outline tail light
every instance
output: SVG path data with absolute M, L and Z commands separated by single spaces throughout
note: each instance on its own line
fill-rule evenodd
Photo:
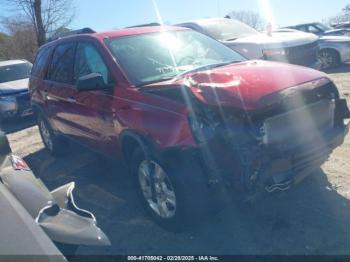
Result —
M 19 170 L 30 171 L 30 169 L 26 162 L 20 157 L 15 155 L 11 155 L 11 161 L 12 165 L 15 170 Z

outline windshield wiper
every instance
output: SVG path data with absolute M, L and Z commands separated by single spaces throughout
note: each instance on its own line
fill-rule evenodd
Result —
M 235 63 L 242 62 L 238 60 L 234 60 L 232 61 L 224 62 L 211 64 L 207 65 L 199 66 L 198 67 L 187 70 L 179 74 L 175 77 L 174 76 L 173 81 L 175 81 L 182 77 L 183 76 L 190 73 L 201 71 L 203 71 L 219 67 Z

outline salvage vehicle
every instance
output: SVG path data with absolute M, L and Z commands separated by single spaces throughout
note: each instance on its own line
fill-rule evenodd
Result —
M 68 141 L 75 141 L 107 156 L 116 158 L 123 157 L 135 181 L 142 203 L 153 219 L 166 229 L 179 230 L 199 219 L 203 220 L 202 211 L 222 196 L 220 192 L 232 192 L 235 186 L 248 198 L 264 193 L 289 189 L 321 165 L 335 148 L 341 144 L 349 128 L 344 122 L 350 115 L 346 101 L 340 98 L 335 84 L 323 73 L 309 68 L 283 63 L 255 60 L 249 61 L 223 44 L 203 34 L 181 27 L 152 26 L 131 28 L 99 33 L 79 34 L 52 41 L 39 49 L 34 67 L 40 67 L 31 76 L 29 84 L 33 107 L 37 114 L 39 130 L 46 149 L 54 155 L 65 154 Z
M 109 240 L 97 225 L 95 216 L 90 212 L 77 207 L 74 200 L 73 191 L 75 186 L 74 181 L 51 191 L 51 193 L 39 178 L 35 177 L 31 170 L 24 160 L 12 153 L 7 139 L 4 133 L 0 131 L 0 196 L 0 203 L 2 218 L 0 224 L 0 230 L 2 237 L 0 237 L 0 255 L 33 255 L 48 256 L 47 261 L 51 261 L 49 257 L 54 255 L 59 257 L 52 258 L 52 261 L 65 261 L 65 259 L 52 242 L 53 241 L 60 247 L 65 255 L 73 255 L 72 253 L 80 245 L 110 245 Z
M 247 25 L 234 19 L 222 18 L 210 18 L 191 21 L 178 24 L 176 25 L 192 29 L 207 35 L 221 42 L 242 55 L 249 59 L 260 59 L 290 63 L 311 67 L 318 69 L 319 65 L 316 54 L 318 49 L 317 41 L 318 39 L 315 35 L 299 32 L 289 33 L 287 34 L 282 32 L 262 33 L 259 32 Z
M 6 61 L 0 61 L 0 121 L 16 117 L 16 116 L 21 117 L 27 116 L 33 114 L 30 106 L 30 98 L 28 88 L 28 81 L 32 65 L 31 63 L 25 60 L 10 60 Z
M 328 26 L 318 22 L 317 22 L 312 23 L 300 24 L 297 25 L 285 27 L 286 28 L 294 29 L 314 34 L 320 36 L 350 36 L 350 29 L 344 28 L 332 28 Z

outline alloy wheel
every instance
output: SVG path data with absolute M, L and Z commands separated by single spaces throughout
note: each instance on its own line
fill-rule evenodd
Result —
M 171 218 L 175 215 L 176 209 L 176 197 L 174 189 L 168 176 L 164 169 L 157 163 L 153 161 L 144 160 L 140 164 L 138 171 L 138 177 L 142 193 L 147 203 L 152 210 L 159 216 L 163 218 Z

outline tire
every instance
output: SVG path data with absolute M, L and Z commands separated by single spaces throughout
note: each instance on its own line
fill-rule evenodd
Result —
M 208 199 L 209 195 L 208 188 L 202 176 L 202 171 L 199 165 L 194 161 L 188 161 L 189 163 L 180 163 L 173 161 L 170 163 L 158 160 L 151 156 L 148 162 L 143 151 L 139 148 L 134 151 L 130 164 L 130 169 L 137 185 L 139 197 L 144 207 L 156 223 L 167 230 L 175 232 L 184 231 L 204 220 L 203 218 L 208 210 Z M 161 192 L 157 198 L 156 188 Z M 147 165 L 149 171 L 148 176 L 145 172 Z M 148 187 L 144 185 L 148 178 L 149 183 Z M 153 178 L 158 178 L 158 184 Z M 163 202 L 160 206 L 158 201 Z M 161 176 L 158 172 L 163 173 Z M 165 201 L 162 197 L 166 198 Z
M 325 50 L 321 50 L 318 54 L 318 59 L 320 60 L 321 64 L 321 68 L 324 69 L 333 68 L 339 66 L 341 62 L 339 53 L 337 51 L 330 49 L 323 49 Z
M 45 117 L 41 114 L 38 115 L 38 120 L 37 125 L 38 123 L 39 130 L 41 137 L 46 149 L 50 152 L 51 155 L 56 156 L 60 156 L 64 155 L 67 151 L 67 144 L 68 144 L 62 137 L 55 135 L 51 127 Z

